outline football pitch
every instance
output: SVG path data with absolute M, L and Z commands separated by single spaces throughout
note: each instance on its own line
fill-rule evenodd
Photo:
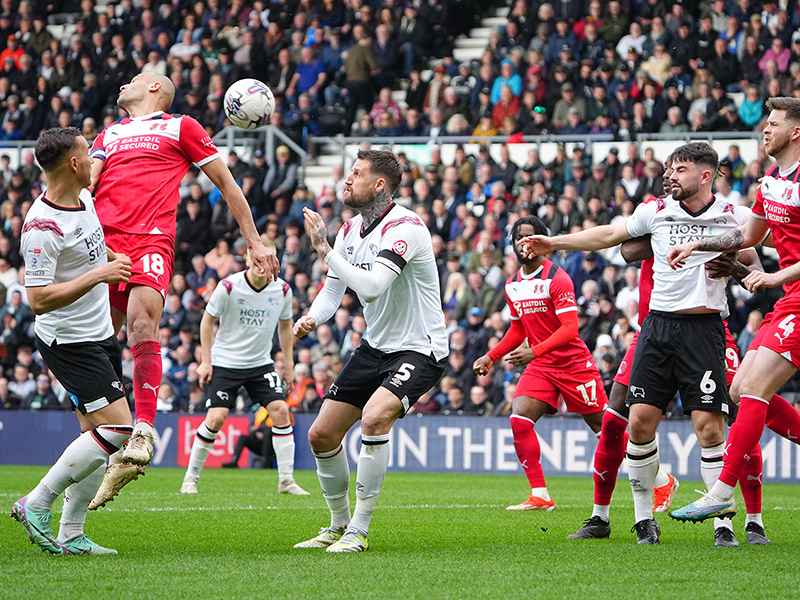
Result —
M 764 521 L 773 546 L 747 546 L 744 542 L 744 508 L 737 491 L 741 513 L 733 520 L 740 548 L 714 548 L 712 523 L 693 525 L 675 522 L 665 514 L 656 515 L 662 527 L 661 546 L 638 546 L 630 529 L 634 519 L 629 483 L 619 480 L 611 511 L 612 534 L 610 540 L 566 540 L 591 513 L 592 479 L 551 477 L 547 483 L 558 508 L 551 513 L 505 511 L 506 506 L 526 499 L 525 480 L 520 476 L 388 473 L 371 526 L 369 551 L 358 554 L 327 554 L 323 551 L 293 549 L 293 544 L 311 537 L 330 520 L 314 472 L 296 472 L 297 482 L 312 493 L 309 497 L 278 496 L 275 470 L 206 470 L 199 483 L 200 495 L 178 494 L 184 470 L 155 468 L 130 485 L 106 508 L 89 514 L 85 531 L 99 544 L 118 549 L 119 557 L 52 556 L 31 545 L 21 525 L 9 517 L 0 519 L 2 558 L 0 598 L 207 599 L 219 598 L 398 599 L 627 598 L 790 598 L 799 596 L 797 572 L 800 558 L 800 486 L 764 485 Z M 7 516 L 12 503 L 36 484 L 47 468 L 0 466 L 0 503 Z M 695 482 L 683 481 L 673 507 L 696 499 Z M 351 507 L 356 502 L 351 481 Z M 60 500 L 53 510 L 58 521 Z

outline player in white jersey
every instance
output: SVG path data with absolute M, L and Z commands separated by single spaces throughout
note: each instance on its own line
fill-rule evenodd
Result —
M 627 449 L 629 473 L 634 498 L 635 528 L 639 544 L 659 544 L 660 527 L 653 517 L 651 501 L 655 477 L 659 467 L 658 449 L 655 434 L 663 414 L 676 391 L 680 391 L 684 412 L 690 413 L 701 450 L 701 471 L 706 485 L 710 487 L 720 474 L 724 447 L 724 415 L 728 410 L 729 399 L 726 385 L 725 336 L 721 315 L 727 306 L 725 293 L 726 279 L 711 279 L 704 264 L 719 255 L 717 251 L 699 254 L 681 271 L 673 271 L 666 261 L 670 246 L 732 230 L 749 218 L 749 210 L 715 200 L 712 187 L 718 164 L 717 153 L 707 143 L 689 143 L 673 151 L 672 194 L 664 199 L 654 199 L 638 206 L 632 216 L 619 224 L 593 228 L 579 233 L 554 238 L 539 236 L 530 237 L 529 251 L 539 255 L 562 249 L 597 250 L 616 245 L 630 238 L 650 234 L 654 255 L 654 285 L 648 317 L 644 321 L 635 352 L 626 402 L 630 407 L 630 436 Z M 718 527 L 731 527 L 720 520 Z
M 272 434 L 279 475 L 279 493 L 309 495 L 293 481 L 295 444 L 289 411 L 285 401 L 285 394 L 293 382 L 292 292 L 290 286 L 281 279 L 272 281 L 250 262 L 248 269 L 221 280 L 211 297 L 201 321 L 202 361 L 197 370 L 200 385 L 206 384 L 206 418 L 198 429 L 193 442 L 189 464 L 180 491 L 184 493 L 198 493 L 197 482 L 218 434 L 236 400 L 239 388 L 244 386 L 253 402 L 265 406 L 273 420 Z M 273 340 L 276 328 L 285 366 L 283 379 L 275 372 L 272 354 Z M 212 340 L 214 323 L 219 318 L 219 325 L 216 338 Z
M 390 151 L 361 150 L 345 185 L 343 203 L 360 213 L 339 229 L 333 250 L 328 244 L 325 223 L 314 211 L 305 210 L 306 226 L 317 254 L 329 267 L 326 283 L 309 310 L 295 325 L 295 333 L 301 338 L 333 316 L 347 287 L 355 291 L 363 305 L 367 331 L 361 343 L 325 395 L 325 401 L 309 433 L 309 441 L 316 460 L 318 477 L 331 514 L 331 526 L 323 528 L 315 538 L 295 545 L 299 548 L 327 548 L 327 552 L 356 552 L 366 550 L 369 525 L 390 458 L 388 442 L 392 424 L 441 378 L 448 352 L 444 316 L 441 308 L 438 273 L 429 232 L 417 215 L 393 203 L 391 199 L 400 183 L 402 171 L 397 157 Z M 356 505 L 351 521 L 348 493 L 350 465 L 341 443 L 346 433 L 361 418 L 362 446 L 358 462 Z
M 25 284 L 30 305 L 36 314 L 35 329 L 38 348 L 46 363 L 67 391 L 82 430 L 81 435 L 70 444 L 34 490 L 14 504 L 11 515 L 23 524 L 32 542 L 53 554 L 118 554 L 115 550 L 104 548 L 93 542 L 83 531 L 89 503 L 100 485 L 106 459 L 119 451 L 132 433 L 132 419 L 121 381 L 121 351 L 111 323 L 107 284 L 126 282 L 131 274 L 131 260 L 106 249 L 103 232 L 89 191 L 91 162 L 86 141 L 76 128 L 53 128 L 40 135 L 35 148 L 35 157 L 47 175 L 48 189 L 30 207 L 23 227 L 21 250 L 25 260 Z M 58 538 L 52 531 L 50 510 L 55 500 L 63 491 L 65 496 Z

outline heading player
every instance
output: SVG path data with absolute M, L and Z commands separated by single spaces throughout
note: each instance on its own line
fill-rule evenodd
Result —
M 776 410 L 786 414 L 784 404 L 773 400 L 775 393 L 795 372 L 800 365 L 800 329 L 797 325 L 800 312 L 800 252 L 800 185 L 800 98 L 770 98 L 766 103 L 770 112 L 764 132 L 765 151 L 778 162 L 762 180 L 751 217 L 743 226 L 715 237 L 693 240 L 671 249 L 668 255 L 669 265 L 682 268 L 696 251 L 726 251 L 749 247 L 759 243 L 770 229 L 779 258 L 780 270 L 775 273 L 752 272 L 743 281 L 751 292 L 762 286 L 773 287 L 783 284 L 785 295 L 763 322 L 740 367 L 733 384 L 733 392 L 741 398 L 736 424 L 730 434 L 723 469 L 718 481 L 697 501 L 670 514 L 678 520 L 700 521 L 713 517 L 735 513 L 734 490 L 750 452 L 760 439 L 766 421 L 775 417 Z
M 333 249 L 328 245 L 326 225 L 318 214 L 305 208 L 306 227 L 318 256 L 327 263 L 329 270 L 325 284 L 306 315 L 298 320 L 293 331 L 301 338 L 335 315 L 347 286 L 355 291 L 364 307 L 367 333 L 326 394 L 323 405 L 309 432 L 309 441 L 316 460 L 318 477 L 331 514 L 331 526 L 323 528 L 315 538 L 295 545 L 300 548 L 326 548 L 328 552 L 355 552 L 367 550 L 369 524 L 390 458 L 388 442 L 391 426 L 440 379 L 449 352 L 441 303 L 438 273 L 429 231 L 416 214 L 392 202 L 391 198 L 401 182 L 402 170 L 398 159 L 391 151 L 359 150 L 351 173 L 346 180 L 342 203 L 360 213 L 340 228 Z M 351 521 L 348 493 L 349 463 L 341 441 L 357 420 L 361 419 L 362 444 L 357 471 L 356 507 Z
M 121 381 L 121 350 L 114 333 L 110 315 L 107 285 L 127 282 L 131 273 L 131 259 L 107 249 L 90 193 L 85 189 L 90 183 L 91 163 L 88 144 L 77 128 L 51 128 L 39 136 L 34 155 L 47 176 L 47 190 L 31 205 L 22 230 L 21 251 L 25 261 L 25 284 L 30 304 L 37 316 L 34 325 L 38 348 L 46 363 L 67 391 L 81 428 L 81 435 L 69 445 L 35 489 L 14 504 L 11 515 L 23 524 L 32 542 L 55 554 L 118 554 L 113 550 L 96 545 L 83 531 L 89 503 L 97 491 L 106 459 L 117 452 L 132 434 L 132 419 Z M 55 500 L 63 491 L 65 496 L 58 538 L 53 535 L 50 510 Z
M 538 217 L 530 216 L 517 219 L 512 228 L 512 240 L 521 269 L 506 281 L 505 290 L 511 317 L 511 327 L 498 345 L 474 362 L 473 368 L 478 375 L 487 375 L 496 361 L 521 345 L 526 339 L 534 355 L 518 382 L 510 419 L 516 452 L 531 487 L 530 497 L 520 505 L 509 506 L 508 510 L 553 510 L 556 506 L 547 489 L 541 465 L 541 451 L 534 425 L 543 415 L 557 413 L 562 395 L 568 411 L 580 414 L 595 434 L 599 434 L 605 409 L 608 402 L 600 375 L 591 353 L 578 334 L 578 317 L 573 282 L 562 269 L 542 256 L 530 258 L 523 253 L 518 241 L 532 235 L 548 236 L 547 227 Z
M 637 344 L 626 401 L 630 406 L 630 435 L 627 450 L 629 473 L 634 499 L 636 532 L 639 544 L 658 544 L 660 528 L 653 515 L 651 502 L 655 476 L 659 468 L 658 450 L 655 434 L 663 414 L 676 391 L 680 391 L 684 412 L 690 413 L 701 450 L 701 472 L 709 488 L 716 480 L 724 447 L 724 415 L 729 409 L 724 363 L 725 337 L 721 314 L 726 308 L 725 280 L 709 278 L 704 265 L 720 253 L 707 253 L 696 257 L 688 268 L 676 274 L 667 263 L 667 251 L 688 236 L 709 236 L 721 230 L 730 230 L 746 222 L 748 210 L 715 200 L 711 187 L 719 164 L 716 152 L 707 143 L 689 143 L 673 151 L 672 194 L 665 199 L 650 200 L 638 206 L 631 217 L 616 225 L 603 226 L 556 238 L 533 236 L 520 242 L 529 244 L 528 251 L 539 256 L 560 249 L 597 250 L 616 245 L 630 238 L 651 234 L 654 253 L 654 285 L 649 316 L 645 319 Z
M 293 380 L 292 290 L 281 278 L 271 282 L 252 262 L 246 271 L 236 273 L 222 280 L 211 296 L 200 324 L 202 360 L 197 370 L 199 383 L 206 386 L 206 418 L 198 429 L 193 442 L 189 464 L 180 491 L 184 493 L 197 493 L 197 481 L 218 434 L 236 400 L 240 386 L 245 388 L 253 402 L 265 406 L 273 421 L 272 440 L 278 466 L 279 492 L 297 495 L 309 495 L 294 482 L 293 473 L 295 445 L 290 416 L 284 397 Z M 283 378 L 275 372 L 272 356 L 273 339 L 276 329 L 284 359 Z M 213 337 L 214 322 L 219 319 L 217 338 Z
M 173 271 L 176 209 L 180 199 L 178 189 L 182 179 L 192 164 L 196 164 L 221 191 L 247 242 L 248 253 L 254 265 L 270 277 L 278 276 L 278 264 L 273 251 L 268 253 L 260 241 L 247 201 L 205 130 L 192 117 L 166 114 L 175 96 L 175 87 L 168 78 L 154 73 L 141 73 L 121 88 L 117 103 L 128 115 L 105 128 L 96 139 L 92 148 L 92 186 L 95 191 L 98 214 L 110 247 L 131 257 L 133 268 L 129 282 L 109 289 L 114 327 L 118 333 L 127 317 L 127 335 L 134 359 L 134 390 L 136 421 L 133 435 L 124 452 L 124 462 L 141 465 L 148 464 L 152 456 L 153 423 L 162 373 L 160 346 L 157 340 L 158 326 Z M 127 482 L 125 473 L 109 470 L 93 507 L 101 506 Z

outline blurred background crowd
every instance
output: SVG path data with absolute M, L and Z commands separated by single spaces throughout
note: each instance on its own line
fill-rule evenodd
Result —
M 33 140 L 48 126 L 79 126 L 90 143 L 101 129 L 119 116 L 115 102 L 119 86 L 144 70 L 169 76 L 178 89 L 172 111 L 194 117 L 213 135 L 226 126 L 221 99 L 230 83 L 246 76 L 261 79 L 275 91 L 277 106 L 272 122 L 315 159 L 314 137 L 342 133 L 362 137 L 419 137 L 422 144 L 441 136 L 506 136 L 509 144 L 531 134 L 609 134 L 626 143 L 646 133 L 753 132 L 762 127 L 765 98 L 778 95 L 800 96 L 800 13 L 794 0 L 610 0 L 513 1 L 507 5 L 507 20 L 492 31 L 481 58 L 459 63 L 453 56 L 454 45 L 499 6 L 491 0 L 426 0 L 418 4 L 394 0 L 227 0 L 186 1 L 128 0 L 96 6 L 94 1 L 0 0 L 0 141 Z M 508 235 L 515 219 L 527 214 L 540 215 L 555 235 L 624 219 L 646 198 L 663 193 L 663 165 L 650 147 L 629 145 L 594 157 L 590 145 L 559 146 L 554 160 L 542 161 L 534 148 L 517 164 L 504 143 L 471 155 L 458 146 L 453 162 L 443 162 L 439 146 L 430 146 L 430 160 L 419 164 L 401 153 L 405 173 L 395 201 L 417 212 L 430 228 L 437 257 L 451 352 L 444 380 L 415 406 L 417 413 L 507 415 L 520 369 L 501 361 L 487 377 L 475 377 L 471 363 L 500 340 L 509 322 L 503 284 L 517 267 Z M 196 378 L 201 311 L 220 279 L 245 267 L 245 246 L 222 195 L 195 169 L 183 181 L 177 225 L 176 270 L 160 324 L 165 378 L 159 394 L 159 410 L 203 411 L 205 399 Z M 320 211 L 332 238 L 353 212 L 340 202 L 347 171 L 340 163 L 320 190 L 310 191 L 300 176 L 295 153 L 281 145 L 271 157 L 258 148 L 248 162 L 233 152 L 225 159 L 251 205 L 260 232 L 277 246 L 282 278 L 293 286 L 295 318 L 306 311 L 324 282 L 326 266 L 317 259 L 301 224 L 304 206 Z M 0 156 L 0 312 L 0 406 L 32 410 L 68 408 L 64 391 L 37 357 L 18 242 L 25 213 L 42 188 L 41 173 L 29 152 L 15 169 L 8 156 Z M 601 253 L 565 252 L 551 258 L 572 276 L 579 305 L 580 330 L 608 386 L 638 324 L 638 265 L 625 265 L 617 249 Z M 295 345 L 295 386 L 288 400 L 294 412 L 317 412 L 325 391 L 366 330 L 357 298 L 348 292 L 334 319 Z M 722 201 L 752 205 L 760 177 L 770 165 L 764 152 L 747 164 L 734 144 L 721 162 L 715 193 Z M 730 283 L 730 324 L 743 354 L 761 319 L 780 295 L 779 289 L 757 297 Z M 767 252 L 761 257 L 768 270 L 776 269 L 776 258 Z M 791 380 L 784 391 L 792 400 L 797 384 Z M 132 360 L 126 348 L 125 372 L 132 373 Z M 682 416 L 678 402 L 669 416 Z

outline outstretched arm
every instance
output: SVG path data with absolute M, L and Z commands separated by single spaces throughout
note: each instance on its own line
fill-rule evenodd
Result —
M 277 277 L 280 269 L 274 250 L 268 250 L 261 242 L 253 220 L 249 205 L 241 189 L 236 182 L 228 168 L 222 160 L 219 158 L 204 164 L 201 168 L 222 194 L 247 243 L 249 257 L 253 263 L 258 266 L 262 273 L 273 279 Z
M 539 235 L 529 236 L 521 239 L 520 243 L 528 256 L 539 256 L 548 254 L 557 250 L 584 250 L 589 251 L 598 250 L 615 246 L 632 237 L 628 231 L 624 222 L 619 222 L 615 224 L 595 227 L 577 233 L 553 237 Z

